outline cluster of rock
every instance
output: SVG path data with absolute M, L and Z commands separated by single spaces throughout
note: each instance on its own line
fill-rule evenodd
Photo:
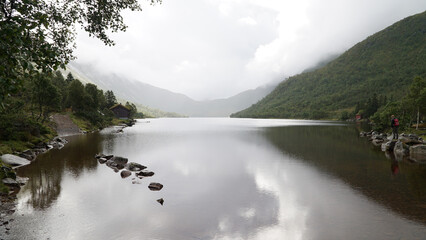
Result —
M 46 143 L 45 142 L 41 142 L 36 145 L 33 149 L 28 149 L 22 152 L 16 153 L 17 156 L 24 158 L 30 161 L 34 161 L 39 154 L 44 153 L 50 150 L 51 149 L 59 149 L 63 148 L 66 143 L 69 143 L 66 139 L 58 137 L 55 137 L 54 139 Z
M 127 158 L 111 155 L 97 154 L 95 157 L 100 164 L 104 164 L 112 169 L 117 173 L 120 172 L 120 177 L 125 178 L 130 177 L 133 173 L 135 177 L 131 180 L 133 184 L 140 184 L 140 181 L 138 180 L 147 177 L 151 177 L 155 174 L 154 172 L 145 170 L 147 167 L 138 163 L 132 162 L 128 162 Z M 163 187 L 162 183 L 151 182 L 148 187 L 152 191 L 160 191 Z M 157 200 L 163 206 L 164 201 L 162 198 Z
M 62 138 L 57 137 L 50 141 L 46 143 L 42 142 L 38 144 L 32 149 L 28 149 L 22 152 L 18 152 L 13 154 L 5 154 L 0 157 L 3 163 L 4 163 L 11 167 L 10 171 L 8 166 L 2 166 L 1 169 L 3 172 L 13 172 L 12 169 L 27 165 L 34 161 L 39 154 L 44 153 L 52 149 L 59 149 L 63 148 L 68 141 Z M 10 193 L 17 193 L 22 185 L 24 185 L 28 180 L 28 178 L 23 178 L 16 176 L 14 173 L 13 176 L 2 179 L 2 182 L 11 189 Z
M 422 163 L 426 163 L 426 145 L 424 140 L 420 137 L 414 134 L 400 134 L 398 140 L 392 139 L 392 135 L 389 136 L 385 133 L 380 133 L 373 131 L 368 132 L 361 132 L 360 135 L 362 137 L 366 137 L 373 145 L 381 147 L 381 150 L 384 152 L 393 153 L 396 159 L 402 159 L 406 157 L 414 161 Z

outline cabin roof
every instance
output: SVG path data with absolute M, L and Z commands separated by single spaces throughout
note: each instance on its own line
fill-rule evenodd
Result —
M 116 104 L 109 108 L 111 110 L 121 106 L 121 107 L 126 109 L 126 110 L 130 111 L 130 109 L 123 105 L 119 103 L 120 104 Z

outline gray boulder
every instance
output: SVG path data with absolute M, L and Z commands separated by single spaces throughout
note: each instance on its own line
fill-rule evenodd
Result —
M 11 178 L 4 178 L 6 179 L 2 179 L 3 184 L 4 184 L 8 186 L 15 187 L 19 188 L 20 186 L 20 184 L 15 180 Z
M 410 146 L 409 150 L 410 158 L 416 161 L 426 163 L 426 146 L 425 144 L 422 144 L 418 145 Z
M 404 156 L 408 156 L 409 152 L 409 147 L 404 143 L 400 141 L 397 141 L 396 143 L 393 151 L 396 159 L 398 160 L 402 160 Z
M 421 141 L 418 137 L 412 137 L 414 136 L 410 137 L 409 135 L 404 135 L 406 136 L 400 136 L 398 140 L 406 144 L 411 145 L 420 144 L 422 143 L 422 139 Z
M 25 158 L 26 159 L 30 161 L 31 161 L 35 160 L 36 156 L 36 155 L 33 151 L 28 149 L 29 150 L 22 151 L 24 152 L 19 153 L 19 157 Z
M 109 160 L 113 161 L 118 164 L 123 165 L 123 166 L 127 164 L 128 160 L 127 158 L 116 156 L 114 156 Z
M 154 175 L 155 173 L 151 171 L 142 171 L 138 173 L 136 173 L 137 178 L 138 177 L 150 177 Z
M 31 163 L 30 161 L 26 159 L 15 155 L 9 154 L 5 154 L 0 157 L 3 162 L 9 165 L 14 167 L 18 167 L 27 165 Z
M 384 151 L 393 151 L 396 143 L 396 141 L 389 141 L 387 142 L 382 144 L 381 146 L 381 150 Z
M 152 191 L 160 191 L 163 187 L 163 185 L 159 183 L 157 183 L 153 182 L 149 184 L 148 188 Z
M 374 139 L 372 142 L 373 145 L 377 146 L 381 146 L 384 141 L 383 139 Z
M 122 178 L 126 178 L 130 176 L 131 176 L 132 173 L 131 172 L 127 170 L 122 170 L 120 174 Z
M 127 170 L 135 172 L 143 170 L 147 168 L 147 167 L 142 165 L 138 163 L 131 162 L 129 163 L 125 165 L 127 166 L 125 166 Z
M 16 182 L 20 184 L 21 185 L 25 185 L 29 180 L 29 178 L 27 177 L 21 177 L 17 176 L 16 178 Z
M 106 163 L 108 160 L 106 158 L 102 157 L 100 158 L 98 158 L 99 163 L 102 164 Z

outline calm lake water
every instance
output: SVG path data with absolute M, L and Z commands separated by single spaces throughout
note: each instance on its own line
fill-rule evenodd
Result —
M 98 133 L 69 137 L 70 142 L 61 150 L 53 150 L 43 155 L 30 165 L 19 169 L 19 175 L 31 178 L 18 195 L 17 208 L 9 235 L 1 236 L 8 239 L 214 239 L 426 239 L 426 166 L 403 161 L 399 162 L 388 158 L 365 139 L 358 138 L 358 126 L 314 121 L 230 119 L 161 119 L 141 120 L 134 126 L 119 133 L 110 128 Z M 124 179 L 107 166 L 99 164 L 93 156 L 97 153 L 114 154 L 147 166 L 156 175 L 132 182 L 134 176 Z M 165 186 L 161 191 L 153 192 L 148 189 L 149 182 L 160 182 Z M 156 202 L 160 198 L 164 199 L 163 206 Z

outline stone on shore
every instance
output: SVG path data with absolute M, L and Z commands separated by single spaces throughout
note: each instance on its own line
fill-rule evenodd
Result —
M 393 151 L 396 159 L 401 160 L 403 159 L 403 157 L 408 155 L 409 153 L 409 147 L 404 143 L 400 141 L 397 141 L 395 144 L 394 150 Z
M 30 161 L 26 159 L 15 155 L 9 154 L 5 154 L 0 157 L 3 162 L 4 163 L 16 168 L 17 167 L 23 166 L 27 165 L 31 163 Z
M 393 151 L 396 143 L 396 141 L 388 141 L 390 142 L 383 143 L 381 146 L 382 151 Z
M 4 178 L 6 179 L 2 179 L 3 184 L 4 184 L 8 186 L 19 188 L 20 188 L 20 184 L 15 180 L 11 178 Z
M 25 158 L 26 159 L 30 161 L 31 161 L 35 160 L 36 156 L 36 155 L 32 150 L 28 149 L 24 151 L 20 153 L 19 152 L 19 157 Z
M 148 188 L 152 191 L 160 191 L 163 187 L 163 185 L 159 183 L 157 183 L 153 182 L 149 184 Z

